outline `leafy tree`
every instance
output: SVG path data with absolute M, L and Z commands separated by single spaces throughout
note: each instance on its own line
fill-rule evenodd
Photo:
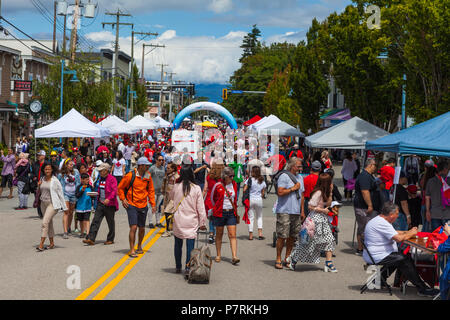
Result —
M 76 70 L 78 82 L 74 82 L 70 81 L 74 76 L 65 74 L 63 79 L 64 83 L 63 94 L 63 114 L 67 113 L 70 109 L 74 108 L 86 116 L 91 117 L 109 112 L 114 95 L 110 82 L 100 81 L 94 81 L 96 77 L 99 77 L 94 70 L 99 67 L 93 63 L 87 62 L 76 62 L 65 69 Z M 55 63 L 49 67 L 48 77 L 45 82 L 36 82 L 32 85 L 35 87 L 35 93 L 41 97 L 43 104 L 49 105 L 49 115 L 54 119 L 59 118 L 60 112 L 60 105 L 61 67 L 61 63 Z
M 298 114 L 301 114 L 300 128 L 305 131 L 317 128 L 317 122 L 319 119 L 319 114 L 322 106 L 326 104 L 329 87 L 327 79 L 322 70 L 323 67 L 320 61 L 311 49 L 308 48 L 304 42 L 300 42 L 297 48 L 295 58 L 295 64 L 292 72 L 290 76 L 290 85 L 291 89 L 290 96 L 295 103 L 293 106 L 298 105 L 301 110 Z
M 256 23 L 252 28 L 251 32 L 246 35 L 243 40 L 243 44 L 239 47 L 244 49 L 243 53 L 239 61 L 242 62 L 246 57 L 254 55 L 258 52 L 261 47 L 261 43 L 258 39 L 261 35 L 261 31 L 257 28 Z

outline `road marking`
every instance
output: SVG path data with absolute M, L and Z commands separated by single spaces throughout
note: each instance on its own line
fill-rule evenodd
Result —
M 90 295 L 96 290 L 112 275 L 130 258 L 130 259 L 139 259 L 137 258 L 131 258 L 129 257 L 128 253 L 123 257 L 110 269 L 98 280 L 90 287 L 88 288 L 75 299 L 76 300 L 86 300 L 88 297 Z M 156 230 L 157 229 L 153 229 L 153 230 L 147 233 L 143 239 L 142 243 L 145 243 L 149 238 Z M 163 217 L 160 221 L 160 223 L 164 221 L 166 217 Z M 136 244 L 135 249 L 137 249 L 137 245 Z
M 133 260 L 113 279 L 92 299 L 94 300 L 103 300 L 109 293 L 132 269 L 139 261 L 148 251 L 153 245 L 161 236 L 163 232 L 164 229 L 160 229 L 159 231 L 152 239 L 143 249 L 144 253 L 137 258 L 133 258 Z

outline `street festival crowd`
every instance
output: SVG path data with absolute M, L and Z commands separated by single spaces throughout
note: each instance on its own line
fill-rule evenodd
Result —
M 302 139 L 294 141 L 287 137 L 249 138 L 245 128 L 240 128 L 227 146 L 224 140 L 226 124 L 218 127 L 223 135 L 211 135 L 203 139 L 197 155 L 180 152 L 172 146 L 171 129 L 149 130 L 146 134 L 114 136 L 94 147 L 93 139 L 84 139 L 79 146 L 58 144 L 48 154 L 42 150 L 38 152 L 36 162 L 29 159 L 30 144 L 22 138 L 0 158 L 3 163 L 0 197 L 5 188 L 9 188 L 8 198 L 13 198 L 13 186 L 17 186 L 19 202 L 16 210 L 29 210 L 29 195 L 34 194 L 33 205 L 42 221 L 40 242 L 36 252 L 55 248 L 53 219 L 58 212 L 63 211 L 63 239 L 79 235 L 85 245 L 94 245 L 103 217 L 109 229 L 105 245 L 115 244 L 115 213 L 119 208 L 119 201 L 126 210 L 130 227 L 129 238 L 129 256 L 134 258 L 143 253 L 142 244 L 146 228 L 166 228 L 163 237 L 174 237 L 175 273 L 182 273 L 182 245 L 186 242 L 185 274 L 198 230 L 209 230 L 208 242 L 216 247 L 215 262 L 220 263 L 222 255 L 222 242 L 225 226 L 229 239 L 233 265 L 238 265 L 236 226 L 241 220 L 238 207 L 239 197 L 245 210 L 242 219 L 248 226 L 248 240 L 264 240 L 262 211 L 264 199 L 272 188 L 278 197 L 272 209 L 276 217 L 276 251 L 275 268 L 295 270 L 298 263 L 320 263 L 320 256 L 325 258 L 324 272 L 338 272 L 333 262 L 339 229 L 338 225 L 339 209 L 344 202 L 353 203 L 357 227 L 357 247 L 355 254 L 362 256 L 367 264 L 377 263 L 387 266 L 385 278 L 397 270 L 394 287 L 401 278 L 409 280 L 422 296 L 434 296 L 440 291 L 427 285 L 417 272 L 411 257 L 402 250 L 402 241 L 417 235 L 420 225 L 423 233 L 438 230 L 449 236 L 450 202 L 447 189 L 450 179 L 448 159 L 442 158 L 435 161 L 412 156 L 406 158 L 397 184 L 394 184 L 396 159 L 386 154 L 378 154 L 368 151 L 365 163 L 361 163 L 360 153 L 341 150 L 323 150 L 312 153 L 304 145 Z M 333 162 L 343 160 L 341 171 L 344 189 L 340 191 L 334 181 Z M 449 268 L 445 269 L 440 280 L 441 298 L 448 299 Z M 450 239 L 439 244 L 438 252 L 450 252 Z M 184 129 L 192 129 L 194 124 L 184 123 Z M 256 219 L 257 233 L 253 232 Z M 47 238 L 50 242 L 49 246 L 44 245 Z M 285 259 L 281 254 L 285 247 Z

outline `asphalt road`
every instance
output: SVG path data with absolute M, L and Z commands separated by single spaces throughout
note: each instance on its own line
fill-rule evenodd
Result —
M 364 270 L 362 257 L 355 255 L 352 246 L 354 219 L 353 207 L 347 205 L 342 208 L 339 223 L 340 232 L 334 263 L 339 273 L 323 273 L 324 258 L 320 264 L 297 264 L 296 271 L 286 269 L 278 270 L 274 268 L 276 253 L 272 245 L 272 233 L 275 229 L 275 217 L 271 210 L 276 196 L 272 194 L 264 201 L 264 233 L 266 239 L 249 241 L 247 226 L 242 221 L 238 228 L 238 257 L 242 260 L 238 266 L 232 265 L 228 238 L 225 233 L 222 251 L 222 263 L 213 262 L 210 285 L 189 285 L 180 274 L 175 274 L 175 265 L 173 253 L 174 238 L 160 238 L 164 229 L 146 229 L 146 239 L 143 246 L 145 253 L 136 259 L 128 258 L 128 223 L 125 211 L 122 207 L 116 214 L 116 235 L 115 244 L 108 246 L 103 245 L 108 229 L 105 219 L 100 229 L 95 246 L 85 246 L 80 238 L 73 236 L 66 240 L 62 238 L 62 213 L 58 213 L 54 219 L 56 248 L 39 253 L 34 249 L 39 244 L 41 223 L 35 208 L 15 212 L 18 201 L 16 190 L 13 199 L 0 198 L 0 299 L 50 300 L 55 299 L 71 300 L 76 299 L 130 299 L 134 300 L 151 299 L 173 300 L 186 299 L 198 300 L 219 299 L 231 300 L 242 299 L 267 300 L 275 299 L 288 300 L 296 299 L 305 300 L 343 299 L 348 300 L 431 300 L 418 297 L 414 287 L 408 287 L 405 295 L 398 289 L 394 288 L 392 297 L 385 291 L 368 291 L 362 294 L 358 291 L 368 276 Z M 339 177 L 335 181 L 342 192 L 342 183 Z M 31 207 L 34 198 L 31 194 L 29 201 Z M 210 245 L 214 257 L 215 247 Z M 388 282 L 393 283 L 393 275 Z M 339 176 L 339 166 L 336 171 Z

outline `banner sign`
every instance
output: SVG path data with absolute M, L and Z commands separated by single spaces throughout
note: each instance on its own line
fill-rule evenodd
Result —
M 18 80 L 14 80 L 14 84 L 13 91 L 18 91 L 31 92 L 32 90 L 32 81 Z

